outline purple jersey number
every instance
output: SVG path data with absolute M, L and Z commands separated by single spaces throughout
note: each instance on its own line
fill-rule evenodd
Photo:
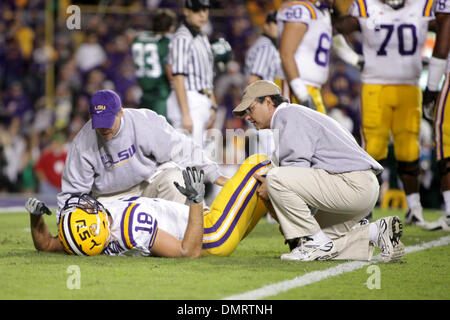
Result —
M 315 62 L 319 65 L 323 67 L 325 67 L 328 65 L 331 45 L 331 41 L 330 36 L 326 33 L 322 33 L 319 38 L 318 48 L 317 49 L 315 53 Z

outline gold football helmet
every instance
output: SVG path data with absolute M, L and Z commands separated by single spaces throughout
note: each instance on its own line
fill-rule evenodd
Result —
M 58 236 L 66 252 L 75 255 L 85 255 L 89 256 L 101 254 L 103 250 L 109 242 L 110 235 L 108 213 L 101 203 L 86 193 L 81 195 L 72 195 L 66 202 L 61 212 L 61 219 L 60 217 Z

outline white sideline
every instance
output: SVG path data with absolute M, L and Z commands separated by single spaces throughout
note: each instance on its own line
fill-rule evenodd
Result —
M 299 287 L 314 283 L 328 278 L 359 269 L 371 264 L 376 263 L 379 256 L 375 256 L 373 261 L 368 262 L 356 261 L 347 262 L 325 270 L 311 272 L 296 278 L 269 285 L 243 293 L 223 298 L 222 300 L 255 300 L 262 299 Z M 450 236 L 446 236 L 436 240 L 413 246 L 409 246 L 405 248 L 405 254 L 407 254 L 423 250 L 434 247 L 446 245 L 450 244 Z

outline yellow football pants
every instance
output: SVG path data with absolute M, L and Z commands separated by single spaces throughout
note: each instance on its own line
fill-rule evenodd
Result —
M 253 155 L 246 159 L 237 172 L 223 187 L 221 191 L 211 205 L 211 210 L 204 215 L 204 231 L 202 249 L 202 255 L 227 256 L 231 254 L 236 248 L 242 239 L 248 235 L 258 222 L 267 212 L 267 210 L 263 202 L 256 194 L 256 189 L 260 184 L 253 176 L 255 173 L 264 177 L 271 167 L 271 163 L 268 156 L 260 154 L 258 155 Z
M 440 94 L 435 110 L 434 134 L 437 160 L 441 160 L 450 157 L 450 73 L 448 73 Z
M 366 150 L 374 159 L 378 161 L 386 158 L 388 154 L 388 146 L 392 133 L 394 148 L 395 160 L 408 162 L 415 161 L 419 158 L 419 138 L 420 124 L 422 116 L 422 92 L 418 86 L 406 85 L 387 85 L 363 84 L 361 96 L 361 108 L 363 139 L 364 146 Z
M 318 111 L 324 114 L 326 114 L 326 110 L 322 97 L 320 89 L 312 86 L 307 86 L 308 91 L 312 98 L 316 106 L 317 110 Z M 290 98 L 289 99 L 291 103 L 300 104 L 299 102 L 291 90 L 286 80 L 282 80 L 278 78 L 277 77 L 274 81 L 282 90 L 282 95 L 288 98 Z

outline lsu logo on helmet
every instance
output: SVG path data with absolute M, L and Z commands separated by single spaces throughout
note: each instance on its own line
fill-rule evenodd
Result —
M 110 236 L 109 223 L 107 210 L 97 200 L 86 194 L 74 195 L 67 200 L 62 212 L 58 230 L 58 236 L 66 252 L 70 254 L 91 256 L 100 254 L 108 243 Z

